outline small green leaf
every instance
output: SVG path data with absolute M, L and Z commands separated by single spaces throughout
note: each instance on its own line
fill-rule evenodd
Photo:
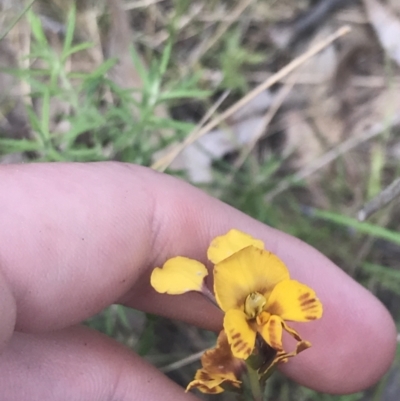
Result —
M 76 17 L 76 8 L 75 3 L 72 3 L 72 5 L 68 13 L 66 27 L 66 31 L 63 46 L 61 59 L 62 59 L 64 63 L 65 61 L 71 53 L 71 48 L 74 36 L 75 31 Z

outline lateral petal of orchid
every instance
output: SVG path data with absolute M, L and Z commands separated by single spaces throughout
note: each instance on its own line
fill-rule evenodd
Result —
M 151 275 L 150 281 L 152 286 L 157 292 L 170 294 L 174 295 L 181 294 L 191 291 L 201 291 L 204 279 L 208 274 L 206 267 L 201 263 L 195 260 L 179 256 L 169 259 L 163 266 L 163 268 L 155 268 Z
M 247 296 L 254 292 L 269 295 L 272 290 L 280 281 L 289 279 L 289 273 L 283 262 L 275 255 L 267 251 L 252 246 L 248 246 L 232 255 L 228 258 L 217 264 L 214 269 L 214 290 L 217 302 L 223 311 L 239 308 L 243 306 Z
M 211 243 L 208 249 L 207 254 L 209 260 L 215 264 L 219 263 L 233 254 L 251 245 L 255 247 L 260 249 L 264 249 L 264 245 L 263 241 L 254 238 L 248 234 L 242 232 L 236 229 L 231 229 L 227 234 L 216 237 Z
M 317 298 L 315 292 L 309 287 L 294 280 L 284 280 L 277 284 L 271 293 L 266 305 L 265 310 L 271 314 L 280 316 L 283 320 L 287 320 L 303 322 L 314 320 L 321 318 L 323 310 L 321 302 Z
M 262 312 L 257 318 L 258 331 L 269 346 L 278 351 L 283 351 L 282 340 L 282 335 L 283 331 L 282 324 L 283 323 L 280 317 L 272 315 L 272 316 L 265 312 Z
M 226 312 L 223 325 L 233 354 L 236 358 L 243 359 L 247 359 L 252 352 L 254 348 L 256 336 L 256 332 L 249 324 L 243 311 L 237 309 L 233 309 Z

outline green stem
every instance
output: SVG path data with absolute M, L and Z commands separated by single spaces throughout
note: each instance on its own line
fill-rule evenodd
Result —
M 247 364 L 247 368 L 250 387 L 253 398 L 254 401 L 263 401 L 262 391 L 261 388 L 259 380 L 257 371 Z

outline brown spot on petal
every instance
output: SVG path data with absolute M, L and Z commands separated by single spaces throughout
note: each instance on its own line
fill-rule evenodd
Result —
M 212 378 L 208 373 L 203 370 L 202 370 L 199 375 L 198 379 L 203 381 L 207 381 L 212 380 Z
M 237 348 L 235 347 L 238 352 L 240 352 L 244 350 L 246 348 L 247 344 L 245 343 L 244 343 L 239 347 Z
M 305 319 L 310 320 L 316 320 L 317 318 L 318 317 L 314 316 L 310 315 L 312 316 L 305 316 Z
M 236 333 L 231 336 L 232 340 L 239 338 L 241 336 L 240 333 Z M 231 333 L 235 332 L 233 330 L 232 329 Z
M 309 305 L 309 304 L 313 304 L 316 300 L 315 298 L 310 298 L 312 299 L 308 299 L 300 303 L 302 304 L 299 304 L 303 307 Z
M 236 377 L 239 377 L 243 369 L 243 365 L 242 361 L 235 358 L 232 353 L 231 346 L 233 349 L 234 345 L 229 345 L 227 337 L 223 330 L 218 337 L 217 343 L 216 347 L 205 352 L 202 357 L 201 360 L 203 368 L 212 375 L 215 374 L 232 374 Z M 239 344 L 235 343 L 235 345 L 239 345 L 243 340 L 239 338 Z
M 298 300 L 301 302 L 305 300 L 310 297 L 311 294 L 309 293 L 306 293 L 302 294 L 302 295 L 298 297 Z
M 231 345 L 235 348 L 236 348 L 241 344 L 244 342 L 242 341 L 244 340 L 240 339 Z
M 282 310 L 281 305 L 277 302 L 273 302 L 268 308 L 268 313 L 271 315 L 275 315 L 279 316 L 282 314 Z M 267 321 L 269 318 L 269 316 L 266 317 L 268 317 Z
M 304 312 L 309 311 L 307 312 L 317 311 L 318 309 L 317 305 L 310 305 L 307 307 L 303 307 L 302 310 Z

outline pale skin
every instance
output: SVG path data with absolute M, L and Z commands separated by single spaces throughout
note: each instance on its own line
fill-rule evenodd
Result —
M 177 179 L 139 167 L 114 163 L 91 164 L 41 164 L 0 166 L 0 223 L 0 392 L 2 400 L 59 401 L 129 401 L 134 400 L 173 401 L 196 400 L 195 395 L 188 394 L 135 354 L 114 341 L 78 324 L 113 303 L 119 303 L 216 331 L 222 327 L 222 313 L 199 294 L 172 296 L 158 294 L 148 285 L 151 269 L 162 264 L 170 257 L 181 255 L 205 262 L 206 249 L 213 238 L 236 228 L 263 240 L 267 249 L 277 254 L 287 265 L 292 277 L 310 286 L 316 291 L 324 306 L 324 317 L 317 322 L 292 324 L 313 346 L 281 368 L 289 377 L 304 385 L 320 391 L 335 393 L 355 392 L 374 384 L 390 366 L 395 353 L 396 333 L 392 319 L 380 302 L 316 250 L 297 239 L 264 225 Z

